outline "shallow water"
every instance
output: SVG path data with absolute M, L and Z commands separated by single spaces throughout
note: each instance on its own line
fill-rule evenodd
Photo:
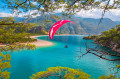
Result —
M 13 52 L 11 55 L 11 63 L 12 67 L 8 70 L 11 72 L 10 79 L 29 79 L 29 76 L 36 73 L 37 72 L 45 70 L 49 67 L 54 67 L 58 66 L 74 68 L 75 69 L 79 68 L 83 70 L 85 72 L 89 74 L 96 79 L 100 76 L 104 74 L 110 74 L 109 68 L 115 66 L 117 62 L 114 63 L 106 60 L 100 59 L 97 57 L 91 54 L 88 54 L 83 57 L 80 59 L 77 57 L 81 55 L 80 51 L 80 47 L 83 54 L 84 53 L 86 52 L 86 48 L 85 44 L 86 40 L 82 39 L 84 35 L 77 35 L 71 36 L 73 35 L 69 35 L 67 36 L 55 36 L 53 40 L 51 40 L 46 36 L 38 37 L 38 39 L 48 40 L 49 41 L 54 42 L 54 45 L 52 46 L 44 47 L 40 47 L 35 50 L 24 50 L 16 52 Z M 92 40 L 88 40 L 87 42 L 90 47 L 94 47 L 96 44 L 94 44 Z M 108 51 L 109 51 L 113 52 L 107 48 L 102 47 L 98 46 L 102 49 Z M 68 48 L 64 48 L 65 45 L 68 45 Z

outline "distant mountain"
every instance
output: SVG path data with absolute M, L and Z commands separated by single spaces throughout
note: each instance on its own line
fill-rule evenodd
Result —
M 13 18 L 17 21 L 15 22 L 21 22 L 25 21 L 25 18 L 19 17 L 15 17 Z
M 17 21 L 15 22 L 21 22 L 25 21 L 25 18 L 19 17 L 15 17 L 13 18 Z M 4 18 L 5 17 L 0 17 L 0 19 Z
M 84 19 L 81 19 L 80 23 L 83 28 L 85 29 L 86 33 L 91 34 L 99 34 L 104 31 L 108 31 L 107 30 L 111 29 L 111 28 L 116 26 L 116 23 L 110 19 L 106 18 L 104 18 L 100 24 L 99 26 L 98 24 L 100 20 L 100 19 L 86 18 L 82 18 Z
M 104 31 L 106 31 L 112 28 L 113 27 L 114 27 L 118 24 L 110 19 L 106 18 L 104 18 L 99 26 L 98 25 L 98 24 L 100 20 L 101 19 L 86 18 L 84 18 L 72 16 L 71 18 L 65 17 L 61 18 L 63 19 L 67 19 L 73 21 L 75 24 L 74 25 L 70 23 L 68 23 L 62 26 L 57 32 L 57 33 L 62 34 L 99 34 Z M 28 22 L 37 23 L 37 24 L 42 26 L 42 25 L 41 21 L 45 19 L 44 17 L 37 17 L 35 18 L 34 18 L 28 21 Z M 49 24 L 44 24 L 45 29 L 48 30 L 49 30 L 54 23 L 60 20 L 59 18 L 57 21 L 51 18 L 48 20 L 52 20 L 53 22 Z M 59 12 L 58 14 L 54 14 L 61 17 L 61 15 Z M 48 17 L 50 17 L 49 15 Z
M 82 27 L 79 22 L 79 20 L 74 20 L 76 21 L 75 24 L 76 25 L 74 25 L 70 23 L 68 23 L 62 26 L 57 32 L 59 34 L 86 34 L 86 33 Z M 60 20 L 61 19 L 57 20 L 57 21 L 52 18 L 48 19 L 54 21 L 48 24 L 46 23 L 42 23 L 40 22 L 46 18 L 42 17 L 36 17 L 38 18 L 34 18 L 28 21 L 28 22 L 37 23 L 39 25 L 44 26 L 44 28 L 48 31 L 49 31 L 52 25 L 56 22 Z M 69 20 L 71 20 L 70 18 Z M 63 17 L 63 19 L 64 19 L 64 18 Z M 73 22 L 74 22 L 74 21 L 73 20 Z
M 62 17 L 62 15 L 61 13 L 56 13 L 58 14 L 54 14 L 56 15 L 63 18 L 57 20 L 57 21 L 50 16 L 51 15 L 46 15 L 46 16 L 51 18 L 47 19 L 48 20 L 52 20 L 52 22 L 50 23 L 43 23 L 42 19 L 43 20 L 45 20 L 45 17 L 41 17 L 41 16 L 34 18 L 32 18 L 27 21 L 28 23 L 32 22 L 30 23 L 35 23 L 39 26 L 45 27 L 44 28 L 48 31 L 49 31 L 52 25 L 56 22 L 62 19 L 65 19 L 70 20 L 74 22 L 74 25 L 70 23 L 68 23 L 62 26 L 57 32 L 59 34 L 100 34 L 101 32 L 106 31 L 112 28 L 113 27 L 114 27 L 120 23 L 116 21 L 115 22 L 110 19 L 106 18 L 104 18 L 99 26 L 98 25 L 98 24 L 100 20 L 100 19 L 87 18 L 77 17 L 76 17 L 72 15 L 71 14 L 71 18 L 66 17 Z M 25 18 L 21 18 L 15 17 L 15 18 L 17 22 L 21 21 L 21 22 L 25 21 Z

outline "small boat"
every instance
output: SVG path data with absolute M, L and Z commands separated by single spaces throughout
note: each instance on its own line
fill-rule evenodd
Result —
M 66 46 L 65 44 L 65 48 L 68 48 L 67 44 Z

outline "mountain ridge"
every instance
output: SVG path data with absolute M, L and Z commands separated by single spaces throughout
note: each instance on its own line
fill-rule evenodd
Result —
M 64 25 L 59 29 L 58 29 L 57 33 L 60 34 L 99 34 L 104 31 L 106 31 L 114 27 L 119 23 L 115 21 L 112 21 L 112 20 L 108 18 L 104 18 L 98 27 L 98 24 L 100 20 L 101 19 L 89 18 L 78 17 L 71 15 L 71 18 L 65 17 L 61 17 L 63 16 L 59 13 L 55 14 L 55 15 L 63 18 L 59 19 L 57 19 L 57 21 L 54 19 L 49 15 L 46 15 L 50 18 L 48 19 L 47 20 L 52 20 L 52 22 L 50 23 L 45 23 L 41 20 L 46 20 L 45 18 L 46 17 L 37 16 L 39 17 L 29 19 L 27 22 L 30 23 L 35 23 L 39 26 L 40 26 L 44 27 L 48 32 L 49 30 L 54 23 L 62 19 L 65 19 L 70 20 L 74 22 L 74 25 L 73 25 L 70 23 L 68 23 Z M 25 21 L 25 18 L 14 17 L 16 18 L 14 19 L 18 22 L 21 21 L 21 22 Z

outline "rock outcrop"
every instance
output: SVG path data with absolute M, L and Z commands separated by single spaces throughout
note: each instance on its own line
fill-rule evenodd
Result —
M 101 43 L 101 42 L 94 39 L 95 41 L 94 42 L 101 45 L 102 46 L 104 46 L 110 48 L 114 51 L 120 53 L 120 47 L 119 49 L 120 44 L 116 43 L 112 41 L 108 44 L 106 43 Z M 119 39 L 119 41 L 120 41 L 120 40 Z
M 28 33 L 39 34 L 47 34 L 47 32 L 45 28 L 41 26 L 36 26 L 38 27 L 32 27 L 28 32 Z

